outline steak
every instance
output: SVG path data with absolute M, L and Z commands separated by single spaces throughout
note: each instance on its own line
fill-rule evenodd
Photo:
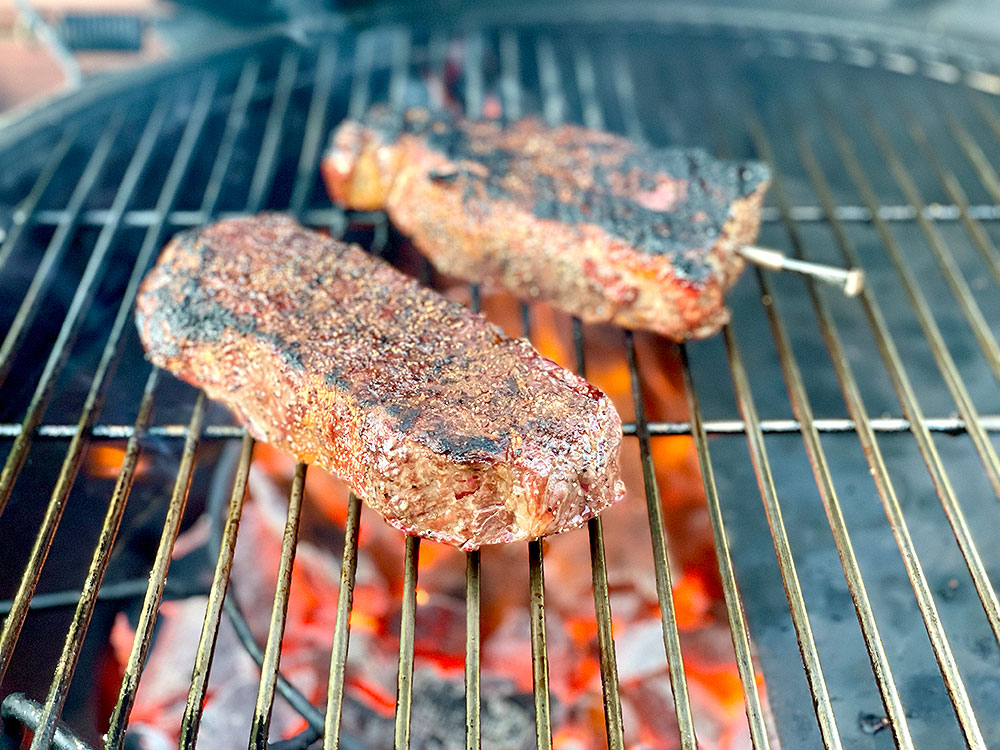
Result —
M 679 341 L 712 335 L 730 318 L 723 297 L 741 273 L 745 263 L 735 250 L 755 240 L 770 172 L 764 164 L 723 162 L 698 149 L 652 149 L 613 134 L 572 126 L 548 127 L 531 118 L 504 127 L 495 121 L 469 121 L 414 108 L 401 115 L 384 108 L 373 108 L 362 121 L 347 120 L 335 130 L 321 169 L 332 200 L 358 210 L 385 209 L 394 223 L 441 272 L 467 280 L 505 287 L 525 299 L 543 299 L 589 322 L 612 322 L 628 327 L 651 330 Z
M 526 340 L 510 338 L 483 317 L 425 287 L 359 248 L 312 232 L 278 214 L 223 221 L 175 236 L 139 288 L 136 321 L 149 359 L 234 409 L 254 437 L 335 473 L 389 523 L 404 531 L 472 550 L 486 544 L 535 538 L 574 528 L 624 496 L 619 474 L 621 420 L 610 400 L 595 387 L 536 352 Z

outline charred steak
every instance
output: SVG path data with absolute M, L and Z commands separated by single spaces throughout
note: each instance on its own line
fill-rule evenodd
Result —
M 233 408 L 255 437 L 336 473 L 370 506 L 403 531 L 470 549 L 487 544 L 534 538 L 574 528 L 623 497 L 619 476 L 620 418 L 608 398 L 590 384 L 537 353 L 526 340 L 509 338 L 486 319 L 426 288 L 361 249 L 304 229 L 288 218 L 273 214 L 222 222 L 174 237 L 142 284 L 137 303 L 137 326 L 150 359 Z
M 680 341 L 712 335 L 730 318 L 723 297 L 745 265 L 735 249 L 755 239 L 769 174 L 764 164 L 720 162 L 699 149 L 651 149 L 612 134 L 572 126 L 548 127 L 531 118 L 504 128 L 496 122 L 457 120 L 415 108 L 402 115 L 376 107 L 361 121 L 346 120 L 335 132 L 321 168 L 330 197 L 348 207 L 363 210 L 386 209 L 391 219 L 442 272 L 469 280 L 504 286 L 524 298 L 546 300 L 590 322 L 611 321 L 624 326 L 648 329 Z

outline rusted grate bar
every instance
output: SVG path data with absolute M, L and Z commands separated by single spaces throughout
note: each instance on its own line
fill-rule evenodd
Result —
M 195 748 L 204 703 L 206 699 L 208 683 L 222 614 L 223 603 L 231 572 L 237 536 L 245 498 L 254 442 L 250 435 L 245 435 L 242 441 L 239 461 L 221 538 L 218 542 L 218 556 L 209 594 L 186 704 L 180 731 L 179 748 Z
M 284 529 L 274 598 L 261 668 L 261 678 L 251 726 L 250 747 L 259 750 L 266 750 L 280 659 L 281 643 L 286 622 L 293 564 L 297 547 L 307 465 L 300 463 L 296 466 L 290 494 L 286 522 Z
M 339 729 L 342 713 L 346 667 L 350 634 L 350 620 L 357 565 L 361 500 L 351 492 L 349 500 L 345 532 L 345 539 L 333 642 L 324 727 L 324 750 L 334 750 L 339 747 Z
M 31 750 L 47 750 L 53 738 L 73 675 L 102 580 L 108 564 L 125 507 L 134 479 L 140 451 L 140 441 L 151 417 L 155 389 L 160 371 L 154 367 L 147 379 L 135 424 L 136 432 L 128 442 L 119 475 L 108 505 L 107 512 L 85 581 L 83 591 L 66 635 L 61 655 L 56 667 L 31 745 Z
M 403 590 L 401 613 L 399 659 L 397 682 L 397 700 L 394 727 L 394 745 L 396 750 L 404 750 L 409 747 L 412 692 L 416 603 L 416 592 L 418 573 L 420 537 L 407 536 L 405 542 Z
M 117 702 L 112 714 L 105 738 L 105 748 L 117 748 L 123 747 L 128 720 L 151 643 L 157 614 L 162 598 L 172 554 L 186 505 L 195 463 L 195 455 L 204 420 L 206 399 L 204 393 L 199 393 L 188 427 L 188 433 L 158 547 L 149 576 L 149 583 L 136 626 L 132 646 L 123 675 Z

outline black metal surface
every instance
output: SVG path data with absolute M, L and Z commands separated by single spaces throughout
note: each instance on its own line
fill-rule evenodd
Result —
M 695 145 L 742 158 L 770 158 L 781 185 L 770 194 L 760 243 L 824 262 L 861 264 L 869 277 L 869 293 L 860 300 L 845 300 L 791 277 L 746 274 L 729 297 L 735 318 L 724 336 L 685 346 L 684 357 L 698 412 L 689 422 L 646 422 L 642 378 L 632 362 L 635 416 L 624 428 L 652 468 L 651 440 L 692 433 L 699 450 L 718 545 L 737 654 L 746 660 L 746 628 L 763 672 L 775 731 L 786 747 L 987 747 L 1000 743 L 995 579 L 1000 573 L 995 472 L 1000 412 L 995 339 L 1000 333 L 996 258 L 1000 148 L 1000 77 L 982 59 L 841 34 L 686 23 L 504 27 L 469 32 L 393 27 L 337 31 L 335 22 L 314 40 L 267 39 L 197 62 L 180 64 L 64 102 L 0 134 L 0 217 L 9 217 L 0 256 L 0 331 L 15 331 L 6 349 L 0 404 L 0 450 L 5 461 L 0 536 L 0 599 L 14 599 L 23 569 L 35 569 L 10 609 L 0 650 L 0 697 L 19 690 L 55 709 L 67 700 L 66 718 L 85 740 L 97 745 L 109 719 L 75 709 L 95 687 L 74 661 L 107 641 L 108 615 L 88 623 L 106 569 L 105 595 L 120 581 L 108 567 L 117 524 L 139 496 L 152 498 L 161 524 L 170 492 L 131 466 L 114 494 L 79 474 L 88 445 L 109 439 L 176 467 L 193 410 L 197 392 L 163 375 L 139 410 L 148 370 L 130 322 L 134 285 L 166 235 L 219 215 L 270 208 L 291 211 L 310 224 L 353 233 L 393 257 L 393 241 L 382 216 L 350 215 L 330 207 L 317 180 L 316 161 L 328 128 L 371 103 L 429 104 L 442 94 L 474 114 L 495 99 L 506 117 L 530 114 L 606 128 L 661 145 Z M 682 719 L 679 743 L 695 743 L 674 619 L 657 489 L 651 469 L 646 481 L 665 643 Z M 45 631 L 61 642 L 70 622 L 29 606 L 31 594 L 80 587 L 82 561 L 91 557 L 106 508 L 110 525 L 61 667 L 54 650 L 36 647 Z M 200 437 L 204 444 L 243 439 L 224 411 L 210 405 Z M 409 655 L 403 650 L 397 740 L 410 740 Z M 743 684 L 755 742 L 767 745 L 756 691 Z M 150 635 L 162 584 L 159 579 L 147 597 Z M 323 709 L 301 707 L 315 732 L 323 730 Z M 535 637 L 539 679 L 545 674 L 543 626 Z M 470 566 L 469 597 L 478 596 L 478 557 Z M 595 582 L 599 582 L 603 542 L 594 537 Z M 42 724 L 62 738 L 56 709 Z M 605 687 L 616 684 L 613 659 L 605 662 Z M 267 677 L 285 691 L 274 656 Z M 134 680 L 140 676 L 146 644 L 139 644 Z M 541 549 L 532 568 L 541 594 Z M 581 368 L 586 325 L 577 332 Z M 620 354 L 636 356 L 628 336 Z M 229 570 L 212 587 L 224 592 Z

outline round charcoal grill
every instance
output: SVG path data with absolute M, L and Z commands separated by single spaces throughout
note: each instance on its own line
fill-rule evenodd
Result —
M 1000 745 L 1000 607 L 994 582 L 1000 574 L 999 507 L 1000 335 L 1000 78 L 988 54 L 888 32 L 882 38 L 791 16 L 673 10 L 604 14 L 589 5 L 586 19 L 482 18 L 462 26 L 316 24 L 307 36 L 265 32 L 245 46 L 90 87 L 0 130 L 0 295 L 0 439 L 5 463 L 0 478 L 0 594 L 5 618 L 0 641 L 3 746 L 121 747 L 163 599 L 209 594 L 196 663 L 177 666 L 192 676 L 180 743 L 195 745 L 220 621 L 229 616 L 263 666 L 249 743 L 264 748 L 276 691 L 300 710 L 308 726 L 292 746 L 357 747 L 357 739 L 339 734 L 358 547 L 359 501 L 350 501 L 327 705 L 311 706 L 279 676 L 279 657 L 306 475 L 304 466 L 294 474 L 268 642 L 254 645 L 227 587 L 254 442 L 202 396 L 145 363 L 131 321 L 136 286 L 171 233 L 223 216 L 274 208 L 388 254 L 398 241 L 381 214 L 347 214 L 329 205 L 318 179 L 318 160 L 330 128 L 378 101 L 398 107 L 458 103 L 467 114 L 579 123 L 659 144 L 701 145 L 722 156 L 766 159 L 774 170 L 760 243 L 806 259 L 865 268 L 869 286 L 854 300 L 796 277 L 749 270 L 730 296 L 734 322 L 712 340 L 659 347 L 680 362 L 689 418 L 653 421 L 634 337 L 622 330 L 618 349 L 632 386 L 624 433 L 640 451 L 659 605 L 680 748 L 696 748 L 699 717 L 691 705 L 668 563 L 668 527 L 655 478 L 655 442 L 688 435 L 696 449 L 751 739 L 755 747 L 994 747 Z M 608 748 L 640 746 L 620 701 L 601 519 L 588 525 Z M 543 544 L 528 544 L 536 746 L 552 747 L 544 604 Z M 394 738 L 396 747 L 410 746 L 418 539 L 406 538 Z M 480 561 L 488 549 L 467 555 L 465 747 L 480 744 Z M 129 601 L 141 600 L 135 638 L 114 705 L 94 705 L 110 618 Z M 178 531 L 204 511 L 213 517 L 212 564 L 178 584 L 166 575 Z M 241 445 L 229 507 L 205 510 L 202 493 L 189 492 L 229 444 Z M 97 446 L 119 451 L 109 477 L 80 473 L 85 456 Z M 585 373 L 588 327 L 575 323 L 576 369 Z M 146 553 L 128 557 L 119 528 Z M 523 306 L 523 333 L 533 335 L 533 307 Z M 766 683 L 768 712 L 755 678 L 755 662 Z

